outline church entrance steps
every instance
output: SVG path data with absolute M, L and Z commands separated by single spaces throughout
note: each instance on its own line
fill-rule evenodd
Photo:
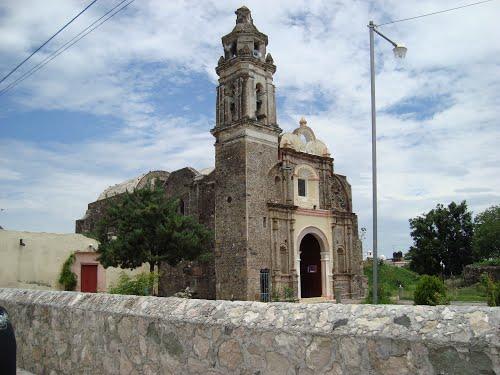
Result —
M 313 297 L 309 298 L 302 298 L 300 299 L 300 303 L 312 304 L 313 303 L 335 303 L 335 301 L 334 300 L 323 297 Z

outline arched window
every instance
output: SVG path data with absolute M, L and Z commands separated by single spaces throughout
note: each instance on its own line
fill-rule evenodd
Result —
M 266 116 L 265 115 L 263 108 L 264 91 L 261 83 L 257 83 L 256 88 L 255 99 L 256 97 L 256 112 L 255 112 L 257 119 L 260 119 Z
M 230 104 L 231 120 L 237 120 L 236 102 L 236 98 L 237 90 L 236 84 L 233 84 L 231 87 L 231 95 Z
M 231 51 L 230 49 L 231 54 L 231 58 L 236 56 L 237 54 L 237 45 L 236 41 L 231 44 Z
M 181 215 L 185 215 L 186 207 L 185 208 L 185 203 L 183 199 L 180 199 L 179 204 L 179 212 Z

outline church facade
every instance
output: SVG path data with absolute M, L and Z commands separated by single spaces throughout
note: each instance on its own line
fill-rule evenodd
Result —
M 84 218 L 76 221 L 76 231 L 84 233 L 92 230 L 109 201 L 124 192 L 161 182 L 167 196 L 180 199 L 180 212 L 195 217 L 214 232 L 213 259 L 204 263 L 194 262 L 184 263 L 174 268 L 163 265 L 160 287 L 161 295 L 170 295 L 188 286 L 195 290 L 197 298 L 207 298 L 267 301 L 286 292 L 296 298 L 321 297 L 332 298 L 337 288 L 345 298 L 356 298 L 364 296 L 367 282 L 362 272 L 362 250 L 358 232 L 357 218 L 352 209 L 351 187 L 344 176 L 334 173 L 334 162 L 326 145 L 317 138 L 304 118 L 293 132 L 284 133 L 277 123 L 275 89 L 273 78 L 276 68 L 271 54 L 267 52 L 268 38 L 255 27 L 249 8 L 243 7 L 236 11 L 237 18 L 235 28 L 222 38 L 223 52 L 215 69 L 220 79 L 217 89 L 215 125 L 211 132 L 215 139 L 215 168 L 200 171 L 187 167 L 174 172 L 154 171 L 107 189 L 96 202 L 90 203 Z

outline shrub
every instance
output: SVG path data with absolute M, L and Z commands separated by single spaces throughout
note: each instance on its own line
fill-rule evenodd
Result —
M 131 277 L 122 271 L 119 277 L 118 282 L 109 289 L 109 293 L 113 294 L 136 295 L 151 295 L 153 291 L 154 286 L 157 282 L 159 278 L 159 274 L 156 272 L 143 272 L 133 277 Z
M 289 287 L 285 287 L 283 288 L 284 300 L 287 302 L 295 302 L 294 292 L 293 288 Z
M 444 284 L 442 280 L 435 276 L 423 275 L 417 285 L 414 294 L 414 303 L 417 305 L 431 305 L 433 306 L 443 304 L 448 304 L 449 300 L 446 295 L 446 289 Z
M 377 287 L 377 296 L 378 304 L 390 304 L 392 303 L 390 297 L 391 297 L 391 293 L 389 289 L 386 284 L 382 283 L 379 283 Z M 370 286 L 368 295 L 365 300 L 365 303 L 370 304 L 374 303 L 373 302 L 373 287 L 371 287 Z
M 63 265 L 58 281 L 63 287 L 65 291 L 73 291 L 76 286 L 77 282 L 77 277 L 75 273 L 71 269 L 75 259 L 75 255 L 72 253 L 66 260 Z
M 489 275 L 485 273 L 481 277 L 481 284 L 486 288 L 487 300 L 488 305 L 493 307 L 500 306 L 500 282 L 495 283 Z

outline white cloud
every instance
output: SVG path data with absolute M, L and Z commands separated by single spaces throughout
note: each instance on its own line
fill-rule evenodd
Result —
M 0 205 L 16 212 L 16 219 L 8 222 L 20 229 L 72 230 L 72 220 L 82 215 L 86 204 L 108 185 L 151 169 L 175 169 L 188 164 L 200 168 L 213 164 L 213 139 L 208 132 L 214 120 L 201 115 L 196 122 L 180 117 L 158 115 L 156 86 L 165 83 L 190 86 L 192 73 L 202 74 L 216 84 L 214 67 L 221 52 L 220 37 L 232 29 L 238 2 L 157 1 L 134 2 L 129 8 L 60 56 L 9 94 L 16 110 L 59 109 L 114 116 L 124 123 L 118 133 L 100 140 L 67 145 L 52 145 L 51 152 L 39 145 L 16 141 L 17 152 L 12 153 L 5 142 L 1 150 L 0 177 L 9 182 L 0 198 Z M 488 3 L 483 5 L 412 21 L 383 26 L 380 31 L 409 47 L 407 58 L 403 64 L 394 62 L 390 45 L 378 37 L 376 46 L 377 80 L 380 249 L 387 255 L 409 243 L 407 219 L 430 209 L 438 202 L 467 199 L 475 212 L 499 201 L 499 126 L 500 46 L 496 41 L 498 4 Z M 278 95 L 285 100 L 277 115 L 283 129 L 293 129 L 301 115 L 306 115 L 310 125 L 332 150 L 336 172 L 347 175 L 353 187 L 355 208 L 363 225 L 371 235 L 371 160 L 368 41 L 367 22 L 371 19 L 378 23 L 457 6 L 456 1 L 297 1 L 250 1 L 246 4 L 252 11 L 255 24 L 270 40 L 269 49 L 278 67 L 275 77 Z M 80 9 L 81 2 L 60 0 L 49 3 L 6 1 L 0 7 L 0 71 L 7 71 L 41 41 Z M 446 98 L 446 104 L 425 118 L 386 111 L 405 102 L 432 98 Z M 71 35 L 102 14 L 108 2 L 91 8 L 65 35 Z M 41 212 L 48 218 L 43 223 L 25 220 L 32 212 Z M 187 113 L 196 111 L 198 99 L 194 96 Z M 370 249 L 369 235 L 365 246 Z

